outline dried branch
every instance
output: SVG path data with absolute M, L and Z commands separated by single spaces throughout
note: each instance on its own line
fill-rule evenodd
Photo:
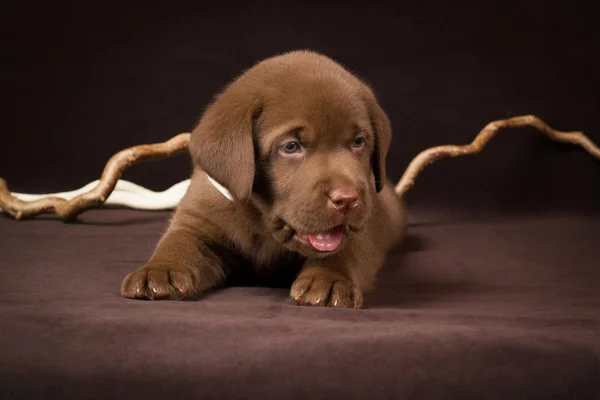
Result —
M 411 162 L 401 178 L 395 188 L 395 192 L 401 197 L 414 185 L 416 177 L 428 165 L 440 159 L 475 154 L 481 152 L 491 139 L 496 135 L 499 130 L 505 128 L 526 127 L 533 127 L 539 130 L 550 139 L 554 141 L 574 144 L 580 146 L 597 159 L 600 160 L 600 148 L 590 139 L 581 132 L 563 132 L 555 130 L 550 127 L 538 118 L 532 115 L 518 116 L 503 120 L 494 121 L 485 126 L 470 144 L 466 145 L 445 145 L 433 147 L 425 150 L 416 156 Z
M 31 218 L 43 213 L 54 213 L 61 219 L 65 221 L 71 220 L 85 210 L 96 207 L 104 203 L 114 189 L 117 182 L 127 168 L 140 161 L 167 158 L 187 149 L 190 139 L 190 133 L 182 133 L 163 143 L 149 144 L 134 146 L 116 153 L 107 163 L 98 184 L 92 189 L 75 197 L 70 200 L 66 200 L 59 197 L 49 197 L 29 202 L 20 200 L 11 195 L 4 180 L 0 178 L 0 208 L 16 219 Z
M 67 221 L 73 219 L 82 212 L 88 209 L 100 206 L 108 199 L 125 170 L 135 163 L 145 160 L 167 158 L 187 149 L 190 139 L 190 133 L 182 133 L 163 143 L 140 145 L 123 150 L 113 156 L 107 163 L 100 180 L 94 188 L 68 200 L 58 197 L 46 197 L 32 201 L 24 201 L 17 198 L 9 192 L 5 181 L 0 178 L 0 208 L 16 219 L 29 218 L 44 213 L 54 213 L 61 219 Z M 537 117 L 529 115 L 500 120 L 489 123 L 476 137 L 469 145 L 447 145 L 432 147 L 422 152 L 413 159 L 395 188 L 397 194 L 402 197 L 414 185 L 416 177 L 428 165 L 438 160 L 449 157 L 455 157 L 479 153 L 497 133 L 501 128 L 522 127 L 528 126 L 538 129 L 550 139 L 554 141 L 574 144 L 582 147 L 595 158 L 600 160 L 600 148 L 581 132 L 563 132 L 552 129 Z
M 141 210 L 160 210 L 175 209 L 178 205 L 187 191 L 192 180 L 188 178 L 171 186 L 170 188 L 160 192 L 153 191 L 136 184 L 123 179 L 118 180 L 113 190 L 103 204 L 103 206 L 124 207 Z M 98 185 L 99 180 L 96 180 L 78 189 L 66 192 L 46 194 L 28 194 L 15 192 L 11 192 L 12 196 L 24 201 L 33 201 L 50 197 L 59 197 L 66 200 L 69 200 L 81 194 L 89 191 Z

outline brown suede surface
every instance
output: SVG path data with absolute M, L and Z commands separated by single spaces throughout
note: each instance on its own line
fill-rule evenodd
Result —
M 0 217 L 1 272 L 0 295 L 0 369 L 2 398 L 145 398 L 246 399 L 318 398 L 545 399 L 597 399 L 600 394 L 600 215 L 550 214 L 527 217 L 462 216 L 420 211 L 412 214 L 406 245 L 390 256 L 375 292 L 365 297 L 366 307 L 363 311 L 292 306 L 284 288 L 235 287 L 214 293 L 197 302 L 155 302 L 121 299 L 118 288 L 124 275 L 145 262 L 166 226 L 169 213 L 116 210 L 100 210 L 84 213 L 81 224 L 68 225 L 51 220 L 17 222 Z

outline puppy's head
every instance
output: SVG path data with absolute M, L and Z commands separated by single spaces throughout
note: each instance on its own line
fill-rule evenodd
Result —
M 369 88 L 356 77 L 328 58 L 311 52 L 289 53 L 266 60 L 246 72 L 226 88 L 206 111 L 193 133 L 190 148 L 195 164 L 232 192 L 236 201 L 247 203 L 257 209 L 271 234 L 288 248 L 309 257 L 325 257 L 339 251 L 344 245 L 347 237 L 362 229 L 372 211 L 374 197 L 383 187 L 385 180 L 385 159 L 391 139 L 390 122 Z

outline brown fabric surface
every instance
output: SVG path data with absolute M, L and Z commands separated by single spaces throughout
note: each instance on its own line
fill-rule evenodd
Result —
M 600 393 L 600 215 L 541 215 L 534 217 L 505 218 L 413 212 L 406 246 L 392 254 L 380 278 L 378 290 L 367 297 L 365 310 L 340 310 L 292 306 L 284 288 L 236 287 L 217 292 L 198 302 L 148 302 L 122 299 L 118 292 L 123 275 L 144 263 L 167 224 L 168 213 L 100 209 L 82 215 L 83 224 L 68 225 L 50 220 L 16 222 L 0 217 L 0 317 L 0 398 L 123 398 L 270 399 L 295 398 L 568 399 L 597 399 Z

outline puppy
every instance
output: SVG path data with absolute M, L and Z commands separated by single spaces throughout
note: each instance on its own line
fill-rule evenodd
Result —
M 203 293 L 230 283 L 237 277 L 251 275 L 259 278 L 292 271 L 295 279 L 291 285 L 290 296 L 297 304 L 351 308 L 362 308 L 363 294 L 372 289 L 378 271 L 383 265 L 386 253 L 402 239 L 406 228 L 406 215 L 403 203 L 394 193 L 392 184 L 386 179 L 385 162 L 392 135 L 390 122 L 371 89 L 358 78 L 331 59 L 310 51 L 294 51 L 264 60 L 245 72 L 223 90 L 206 110 L 192 133 L 189 148 L 194 165 L 189 189 L 176 210 L 168 228 L 146 265 L 125 277 L 120 291 L 124 297 L 138 299 L 175 299 L 196 298 Z

